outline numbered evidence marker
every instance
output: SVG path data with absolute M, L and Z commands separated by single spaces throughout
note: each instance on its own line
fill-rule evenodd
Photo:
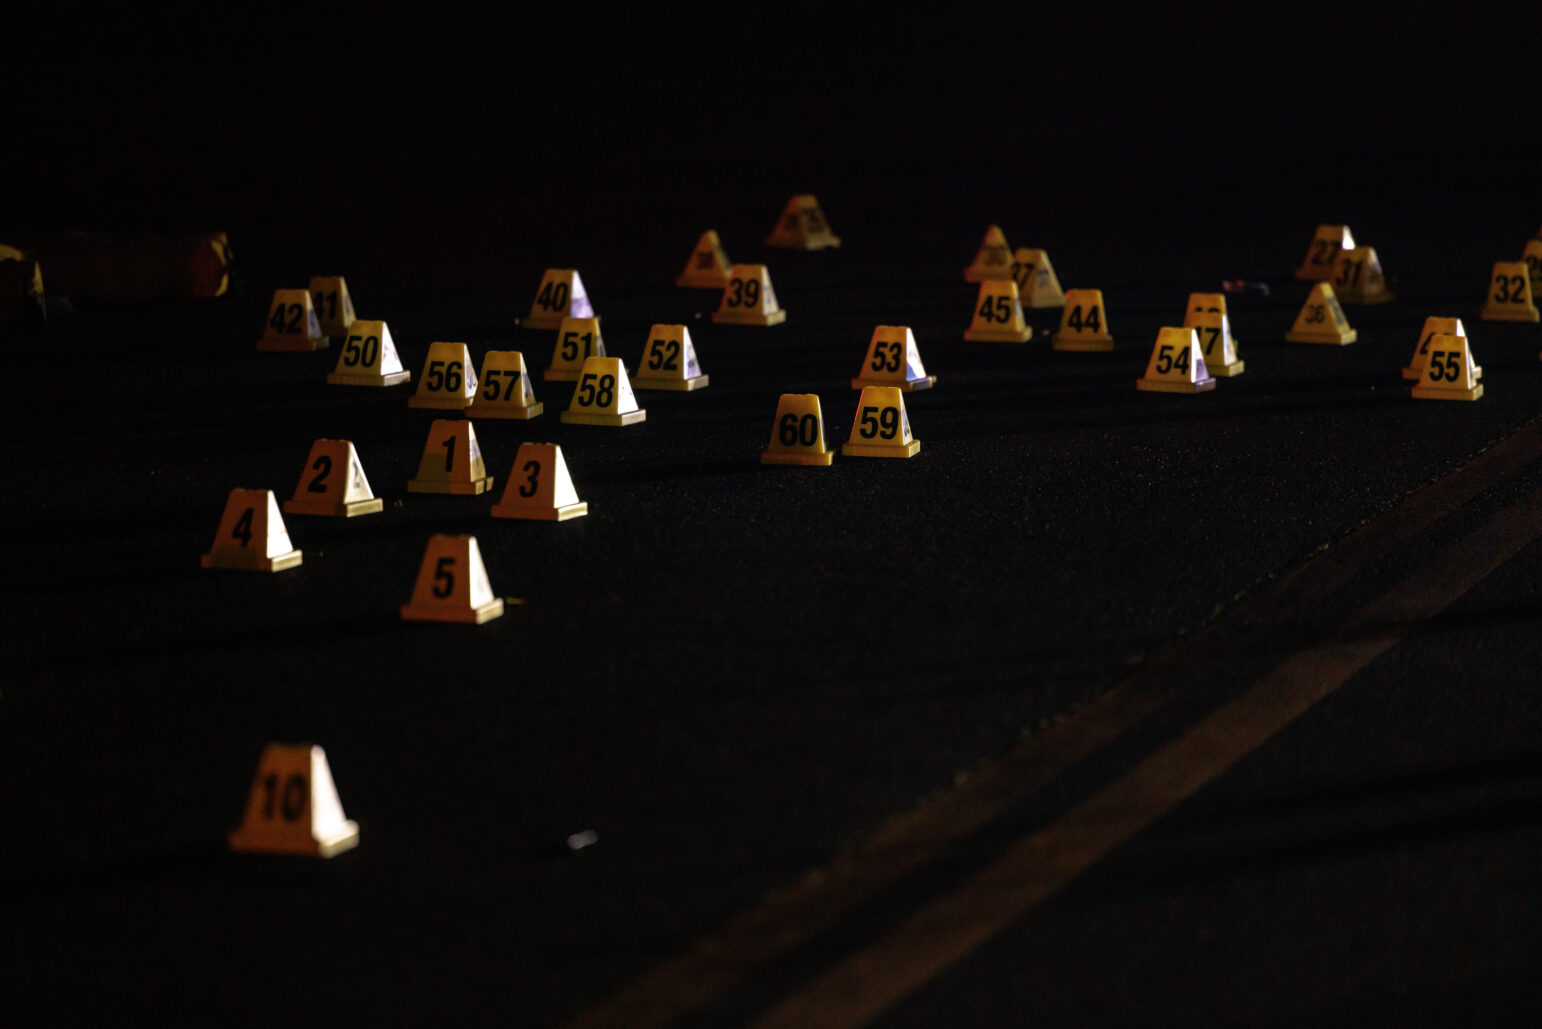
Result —
M 993 224 L 988 227 L 973 262 L 964 271 L 964 278 L 966 282 L 976 283 L 990 279 L 1013 278 L 1013 272 L 1011 251 L 1002 230 Z
M 1526 242 L 1522 259 L 1526 266 L 1530 281 L 1532 295 L 1534 300 L 1542 293 L 1542 239 L 1533 239 Z
M 841 446 L 841 453 L 848 456 L 910 458 L 919 452 L 921 441 L 912 438 L 902 392 L 898 387 L 868 386 L 862 390 L 849 441 Z
M 603 357 L 606 353 L 598 317 L 563 318 L 559 327 L 550 365 L 542 374 L 546 381 L 578 381 L 584 362 L 595 356 Z
M 1297 279 L 1305 281 L 1326 281 L 1332 277 L 1335 265 L 1341 252 L 1355 248 L 1355 242 L 1347 225 L 1320 224 L 1317 228 L 1302 265 L 1294 273 Z
M 1358 333 L 1349 325 L 1332 286 L 1325 282 L 1319 282 L 1313 288 L 1298 314 L 1292 327 L 1285 335 L 1285 340 L 1292 342 L 1338 345 L 1345 345 L 1355 342 Z
M 335 368 L 326 378 L 331 384 L 387 387 L 410 381 L 411 373 L 404 368 L 385 321 L 354 320 L 346 333 Z
M 1214 390 L 1216 380 L 1208 371 L 1196 331 L 1192 328 L 1162 327 L 1159 332 L 1144 376 L 1135 382 L 1139 390 L 1184 393 L 1195 393 Z
M 521 444 L 510 471 L 502 497 L 491 510 L 492 516 L 500 518 L 559 521 L 587 515 L 587 503 L 579 500 L 559 444 L 526 442 Z
M 1040 249 L 1020 248 L 1014 253 L 1011 268 L 1011 277 L 1018 287 L 1020 300 L 1024 307 L 1035 309 L 1062 307 L 1067 301 L 1046 251 Z
M 748 265 L 734 265 L 731 269 L 729 281 L 723 292 L 719 307 L 711 317 L 717 323 L 768 326 L 780 324 L 786 320 L 787 312 L 780 307 L 765 265 L 752 264 Z
M 1466 337 L 1452 334 L 1436 334 L 1430 342 L 1428 363 L 1421 379 L 1411 388 L 1412 397 L 1426 399 L 1477 400 L 1483 395 L 1483 386 L 1478 380 L 1478 369 L 1474 362 Z
M 242 825 L 228 836 L 230 851 L 309 856 L 329 858 L 356 847 L 358 840 L 358 825 L 345 818 L 323 748 L 308 744 L 290 745 L 271 743 L 264 747 L 252 785 Z
M 1060 326 L 1052 338 L 1052 347 L 1058 351 L 1105 352 L 1114 350 L 1114 340 L 1108 330 L 1107 318 L 1101 289 L 1073 289 L 1067 291 Z
M 542 329 L 558 329 L 566 318 L 594 318 L 595 313 L 578 272 L 573 269 L 560 269 L 552 268 L 545 271 L 528 316 L 522 324 L 525 328 Z
M 545 405 L 535 400 L 522 352 L 512 351 L 488 351 L 485 355 L 478 379 L 479 389 L 466 415 L 475 418 L 530 419 L 542 414 Z
M 761 453 L 761 463 L 775 465 L 827 466 L 833 463 L 834 451 L 827 447 L 819 396 L 813 394 L 781 394 L 769 446 Z
M 559 418 L 563 423 L 597 425 L 617 427 L 643 422 L 646 418 L 646 412 L 638 406 L 623 363 L 618 358 L 592 357 L 585 361 L 580 378 L 569 407 Z
M 1496 262 L 1493 267 L 1490 290 L 1480 313 L 1481 321 L 1516 321 L 1535 322 L 1539 320 L 1539 313 L 1534 301 L 1527 266 L 1524 262 Z
M 481 624 L 501 616 L 504 611 L 504 601 L 493 594 L 475 537 L 467 535 L 440 535 L 429 538 L 411 600 L 401 608 L 401 619 L 412 621 L 430 621 Z
M 1423 377 L 1429 361 L 1429 347 L 1436 335 L 1445 334 L 1465 336 L 1465 328 L 1459 318 L 1430 316 L 1426 318 L 1414 353 L 1409 364 L 1402 369 L 1402 376 L 1405 380 L 1416 381 Z M 1476 377 L 1482 379 L 1482 368 L 1475 366 Z
M 284 513 L 347 517 L 353 517 L 382 511 L 383 502 L 374 496 L 352 442 L 347 440 L 319 439 L 314 442 L 292 497 L 283 504 Z
M 963 334 L 966 341 L 1000 342 L 1026 342 L 1032 337 L 1032 331 L 1025 323 L 1016 283 L 1010 279 L 993 279 L 980 282 L 971 325 Z
M 201 556 L 201 564 L 204 568 L 276 572 L 301 565 L 303 552 L 293 547 L 272 490 L 238 489 L 231 490 L 210 552 Z
M 464 343 L 437 341 L 430 344 L 423 370 L 416 392 L 409 398 L 408 406 L 414 408 L 463 411 L 470 406 L 476 398 L 478 381 L 471 364 L 469 346 Z
M 703 373 L 688 329 L 685 325 L 655 324 L 650 329 L 648 342 L 643 352 L 637 376 L 631 382 L 638 389 L 691 391 L 708 386 L 710 377 Z
M 716 231 L 708 229 L 699 239 L 684 269 L 676 279 L 676 283 L 679 287 L 722 290 L 729 280 L 730 263 Z
M 317 276 L 310 279 L 309 289 L 322 332 L 329 337 L 342 336 L 349 332 L 351 326 L 356 319 L 355 309 L 344 278 L 340 276 Z
M 907 326 L 880 326 L 874 330 L 859 376 L 851 380 L 852 389 L 861 389 L 870 386 L 895 386 L 906 392 L 911 392 L 931 388 L 937 379 L 925 371 L 912 330 Z
M 817 198 L 812 195 L 798 195 L 790 198 L 775 228 L 765 240 L 767 246 L 792 249 L 813 250 L 840 247 L 841 240 L 831 232 L 828 221 L 821 209 Z
M 1200 341 L 1208 370 L 1215 377 L 1232 377 L 1243 373 L 1245 365 L 1237 356 L 1235 339 L 1231 332 L 1224 294 L 1194 293 L 1189 296 L 1183 326 L 1195 329 Z
M 463 495 L 476 495 L 492 490 L 494 478 L 488 475 L 472 424 L 467 421 L 437 419 L 432 422 L 417 475 L 407 483 L 409 492 Z
M 321 331 L 309 291 L 301 289 L 282 289 L 276 291 L 270 306 L 264 334 L 256 343 L 256 349 L 264 351 L 312 351 L 326 348 L 330 342 Z
M 1343 303 L 1377 304 L 1391 301 L 1395 297 L 1387 289 L 1385 277 L 1374 247 L 1357 247 L 1340 252 L 1335 264 L 1331 283 Z

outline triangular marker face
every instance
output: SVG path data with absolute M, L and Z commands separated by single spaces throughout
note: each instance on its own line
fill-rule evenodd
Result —
M 435 535 L 428 541 L 410 602 L 401 608 L 402 620 L 481 624 L 501 616 L 504 610 L 504 600 L 494 597 L 475 537 L 467 535 Z
M 1422 378 L 1429 361 L 1429 348 L 1435 336 L 1443 334 L 1466 336 L 1465 329 L 1460 318 L 1432 316 L 1426 318 L 1410 362 L 1402 371 L 1403 378 L 1410 381 L 1416 381 Z M 1481 368 L 1477 368 L 1477 374 L 1481 379 Z
M 816 197 L 812 195 L 797 195 L 789 200 L 776 227 L 765 241 L 767 246 L 792 249 L 815 250 L 840 246 L 840 239 L 831 232 L 828 221 L 823 212 Z
M 344 336 L 337 363 L 327 378 L 328 383 L 343 385 L 390 386 L 410 381 L 411 373 L 404 369 L 386 322 L 373 320 L 354 320 Z
M 557 444 L 525 442 L 521 445 L 511 468 L 502 497 L 491 510 L 493 517 L 550 521 L 563 521 L 587 514 L 587 503 L 579 500 L 561 449 Z
M 1486 321 L 1506 321 L 1535 322 L 1539 320 L 1539 312 L 1534 302 L 1528 268 L 1524 261 L 1511 262 L 1495 262 L 1491 275 L 1490 288 L 1480 314 L 1480 319 Z
M 576 269 L 548 269 L 544 274 L 528 315 L 522 323 L 524 328 L 543 329 L 558 329 L 565 318 L 592 318 L 596 315 L 579 274 Z
M 1342 251 L 1355 248 L 1355 242 L 1347 225 L 1321 224 L 1317 228 L 1302 264 L 1295 272 L 1296 279 L 1307 281 L 1326 281 L 1332 278 L 1335 265 Z
M 563 423 L 610 426 L 616 427 L 640 423 L 646 419 L 646 412 L 638 406 L 623 363 L 618 358 L 592 357 L 585 362 L 569 408 L 560 416 Z
M 324 751 L 318 746 L 272 744 L 265 747 L 251 788 L 241 827 L 228 836 L 231 851 L 331 858 L 358 845 L 358 825 L 345 818 Z
M 820 400 L 816 394 L 782 394 L 779 400 L 769 445 L 761 456 L 761 463 L 775 465 L 828 466 L 832 464 L 834 453 L 827 445 Z
M 1483 385 L 1478 380 L 1478 371 L 1466 337 L 1447 334 L 1436 334 L 1430 342 L 1428 362 L 1420 380 L 1412 387 L 1412 397 L 1423 399 L 1477 400 L 1483 395 Z
M 1026 325 L 1016 283 L 1009 279 L 992 279 L 980 282 L 970 327 L 964 333 L 964 340 L 991 342 L 1026 342 L 1031 338 L 1032 330 Z
M 987 229 L 973 262 L 964 270 L 964 278 L 966 282 L 976 283 L 990 279 L 1013 277 L 1012 254 L 1002 230 L 997 225 L 991 225 Z
M 1346 345 L 1354 342 L 1358 334 L 1349 324 L 1332 286 L 1325 282 L 1319 282 L 1313 288 L 1299 312 L 1293 325 L 1284 338 L 1291 342 L 1337 345 Z
M 727 285 L 731 264 L 715 230 L 706 230 L 699 239 L 694 250 L 685 267 L 675 281 L 679 287 L 721 290 Z
M 1209 374 L 1195 329 L 1163 326 L 1159 331 L 1145 374 L 1136 384 L 1139 390 L 1184 393 L 1196 393 L 1214 389 L 1215 379 Z
M 1089 351 L 1106 352 L 1114 349 L 1114 340 L 1110 333 L 1101 289 L 1074 289 L 1066 292 L 1064 308 L 1059 328 L 1052 338 L 1053 349 L 1060 351 Z
M 688 327 L 682 324 L 655 324 L 651 328 L 633 384 L 638 389 L 689 391 L 707 387 L 710 378 L 703 373 Z
M 535 400 L 532 384 L 521 352 L 516 350 L 504 351 L 488 351 L 484 356 L 482 369 L 478 377 L 478 391 L 473 403 L 467 412 L 469 417 L 527 420 L 541 414 L 545 406 Z
M 230 494 L 210 551 L 201 557 L 203 568 L 276 572 L 302 564 L 302 552 L 294 548 L 279 510 L 275 495 L 269 490 L 233 489 Z
M 256 349 L 266 351 L 312 351 L 325 348 L 329 345 L 327 337 L 321 331 L 309 291 L 301 289 L 282 289 L 276 291 L 270 305 L 263 335 L 256 343 Z
M 283 504 L 284 513 L 348 517 L 380 512 L 384 503 L 373 495 L 356 451 L 350 440 L 319 439 L 314 442 L 292 497 Z
M 872 335 L 859 375 L 851 380 L 852 389 L 860 389 L 870 385 L 894 385 L 907 393 L 930 388 L 935 384 L 936 377 L 926 374 L 912 330 L 907 326 L 878 326 Z
M 478 382 L 471 360 L 469 346 L 465 343 L 437 341 L 430 344 L 416 392 L 408 401 L 409 407 L 436 410 L 463 411 L 473 403 L 477 393 Z
M 1033 309 L 1063 307 L 1066 302 L 1066 297 L 1046 251 L 1041 249 L 1021 248 L 1014 253 L 1011 268 L 1011 277 L 1018 287 L 1022 307 Z
M 606 352 L 598 318 L 592 317 L 578 318 L 564 318 L 559 325 L 550 364 L 543 374 L 545 381 L 578 381 L 584 364 L 591 357 L 604 357 Z
M 1213 376 L 1226 378 L 1243 374 L 1245 364 L 1237 356 L 1235 341 L 1231 334 L 1228 319 L 1224 311 L 1211 308 L 1197 309 L 1192 305 L 1185 315 L 1184 327 L 1194 329 L 1199 341 L 1206 365 Z
M 494 478 L 488 475 L 472 423 L 466 420 L 438 419 L 433 422 L 421 458 L 417 476 L 408 482 L 409 492 L 461 495 L 478 495 L 493 488 Z
M 329 337 L 342 336 L 348 333 L 357 316 L 344 277 L 340 276 L 318 276 L 311 278 L 309 288 L 321 331 Z
M 718 310 L 712 316 L 713 321 L 718 323 L 769 326 L 785 322 L 786 312 L 780 307 L 765 264 L 733 265 L 728 284 L 724 289 Z
M 1391 301 L 1394 295 L 1388 290 L 1385 277 L 1374 247 L 1356 247 L 1341 251 L 1334 267 L 1331 283 L 1339 299 L 1344 303 L 1377 304 Z
M 869 386 L 864 388 L 860 396 L 850 438 L 841 448 L 841 453 L 846 456 L 907 458 L 915 456 L 920 450 L 920 441 L 913 438 L 903 398 L 903 391 L 896 387 Z

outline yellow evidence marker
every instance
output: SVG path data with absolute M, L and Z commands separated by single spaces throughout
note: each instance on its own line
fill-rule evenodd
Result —
M 242 825 L 227 836 L 230 851 L 330 858 L 358 846 L 358 824 L 345 818 L 323 748 L 309 744 L 288 745 L 271 742 L 264 748 L 251 787 Z
M 1190 293 L 1183 326 L 1195 328 L 1200 339 L 1208 370 L 1215 377 L 1232 377 L 1243 373 L 1245 366 L 1236 354 L 1236 340 L 1231 332 L 1224 294 Z
M 1294 273 L 1297 279 L 1305 281 L 1326 281 L 1332 277 L 1334 268 L 1341 252 L 1355 248 L 1354 238 L 1347 225 L 1320 224 L 1317 228 L 1302 265 Z
M 1052 338 L 1053 349 L 1057 351 L 1105 352 L 1114 350 L 1114 340 L 1108 330 L 1106 313 L 1101 289 L 1074 289 L 1066 292 L 1060 327 Z
M 477 390 L 477 377 L 472 369 L 469 345 L 457 342 L 434 341 L 430 344 L 416 392 L 408 400 L 408 407 L 424 409 L 463 411 L 473 403 Z
M 1011 252 L 1002 230 L 994 223 L 988 227 L 973 262 L 964 271 L 965 282 L 977 283 L 989 279 L 1012 278 L 1012 261 Z
M 276 572 L 301 565 L 303 552 L 293 547 L 272 490 L 237 489 L 231 491 L 210 552 L 200 556 L 203 568 Z
M 563 423 L 618 427 L 643 422 L 646 418 L 646 411 L 639 408 L 623 363 L 619 358 L 592 357 L 585 361 L 579 381 L 568 409 L 561 414 L 560 419 Z
M 428 621 L 482 624 L 504 614 L 504 600 L 494 596 L 475 536 L 436 534 L 429 539 L 415 584 L 411 601 L 401 607 L 401 619 L 411 621 Z
M 912 330 L 907 326 L 889 326 L 879 325 L 873 332 L 859 376 L 851 380 L 852 389 L 861 389 L 870 386 L 895 386 L 906 392 L 911 392 L 931 388 L 937 379 L 925 371 Z
M 380 512 L 384 507 L 381 499 L 374 497 L 352 441 L 331 439 L 319 439 L 314 442 L 292 497 L 283 504 L 284 513 L 347 517 L 352 517 Z
M 341 336 L 349 332 L 351 326 L 356 319 L 355 309 L 344 278 L 340 276 L 317 276 L 310 279 L 309 288 L 322 332 L 329 337 Z
M 834 451 L 827 447 L 820 400 L 816 394 L 788 394 L 780 396 L 770 442 L 760 459 L 762 464 L 778 465 L 829 466 L 833 463 Z
M 1343 303 L 1377 304 L 1391 301 L 1395 297 L 1387 288 L 1385 278 L 1374 247 L 1358 247 L 1340 252 L 1335 265 L 1331 282 Z
M 513 351 L 490 351 L 485 354 L 481 371 L 478 377 L 479 390 L 471 406 L 466 412 L 469 417 L 478 417 L 527 420 L 540 415 L 545 406 L 535 400 L 522 352 Z
M 1414 398 L 1476 401 L 1483 395 L 1483 384 L 1477 381 L 1478 373 L 1466 337 L 1450 334 L 1435 334 L 1429 345 L 1429 360 L 1421 380 L 1412 387 L 1411 393 Z
M 913 438 L 904 403 L 902 389 L 890 386 L 869 386 L 862 389 L 849 441 L 841 446 L 841 453 L 848 456 L 902 458 L 914 457 L 920 450 L 920 441 Z
M 300 289 L 280 289 L 275 292 L 271 303 L 263 336 L 256 342 L 256 349 L 264 351 L 312 351 L 326 348 L 330 343 L 321 330 L 309 291 Z
M 796 195 L 789 200 L 775 228 L 765 241 L 766 246 L 791 249 L 814 250 L 840 247 L 841 240 L 831 232 L 828 221 L 821 209 L 817 198 L 812 195 Z
M 721 243 L 717 231 L 708 229 L 699 239 L 684 269 L 676 279 L 676 285 L 680 287 L 721 290 L 727 285 L 731 264 Z
M 554 443 L 521 443 L 515 458 L 501 499 L 491 510 L 492 516 L 500 518 L 552 521 L 562 521 L 587 515 L 587 503 L 579 500 L 560 446 Z
M 577 381 L 584 363 L 591 357 L 602 357 L 606 354 L 598 317 L 573 317 L 563 319 L 559 327 L 550 365 L 543 373 L 545 381 Z
M 1542 295 L 1542 239 L 1531 239 L 1526 242 L 1523 253 L 1523 261 L 1527 267 L 1533 300 Z
M 1024 308 L 1039 309 L 1065 306 L 1066 298 L 1046 251 L 1040 249 L 1020 248 L 1014 253 L 1011 268 L 1011 277 L 1018 287 L 1020 300 Z
M 409 492 L 463 495 L 476 495 L 492 490 L 494 478 L 488 475 L 472 424 L 468 421 L 437 419 L 432 422 L 417 475 L 407 483 Z
M 546 269 L 528 316 L 522 324 L 525 328 L 540 329 L 558 329 L 566 318 L 594 318 L 595 312 L 576 269 Z
M 1428 365 L 1430 345 L 1436 335 L 1445 334 L 1465 336 L 1465 329 L 1460 318 L 1431 316 L 1426 318 L 1420 335 L 1420 339 L 1409 364 L 1402 369 L 1402 376 L 1405 380 L 1416 381 L 1422 378 Z M 1482 367 L 1475 367 L 1477 378 L 1482 378 Z
M 1313 288 L 1299 312 L 1292 327 L 1285 335 L 1285 340 L 1292 342 L 1337 345 L 1352 344 L 1357 338 L 1357 331 L 1350 327 L 1333 289 L 1327 282 L 1319 282 Z
M 1524 262 L 1496 262 L 1493 267 L 1490 290 L 1480 313 L 1481 321 L 1511 321 L 1534 322 L 1539 321 L 1539 312 L 1534 302 L 1527 266 Z
M 327 381 L 331 384 L 387 387 L 410 381 L 411 373 L 404 368 L 385 321 L 354 320 L 347 333 L 334 370 L 328 374 Z
M 703 373 L 687 326 L 680 324 L 654 324 L 649 331 L 649 338 L 642 355 L 637 376 L 632 380 L 633 386 L 640 389 L 691 391 L 709 386 L 709 376 Z
M 971 325 L 963 334 L 966 341 L 998 342 L 1026 342 L 1032 337 L 1032 330 L 1026 325 L 1016 283 L 1010 279 L 993 279 L 980 282 Z
M 728 284 L 724 288 L 719 308 L 711 317 L 715 323 L 769 326 L 780 324 L 786 320 L 786 311 L 780 308 L 765 264 L 732 265 Z
M 1208 371 L 1195 329 L 1178 327 L 1162 327 L 1159 332 L 1144 376 L 1135 382 L 1139 390 L 1184 393 L 1195 393 L 1214 390 L 1216 380 Z

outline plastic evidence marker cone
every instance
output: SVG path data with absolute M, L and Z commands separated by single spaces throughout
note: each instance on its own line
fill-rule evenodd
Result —
M 541 329 L 558 329 L 565 318 L 593 318 L 596 314 L 577 270 L 552 268 L 545 271 L 529 313 L 522 324 L 524 328 Z
M 1332 277 L 1335 265 L 1341 252 L 1356 247 L 1348 225 L 1321 224 L 1317 228 L 1302 264 L 1294 273 L 1297 280 L 1310 281 L 1326 281 Z
M 497 518 L 560 521 L 587 515 L 587 503 L 579 500 L 560 446 L 554 443 L 539 443 L 527 442 L 521 444 L 509 473 L 501 500 L 490 511 Z
M 638 406 L 623 363 L 618 358 L 604 357 L 592 357 L 585 361 L 578 384 L 568 408 L 559 418 L 564 423 L 618 427 L 639 423 L 646 419 L 646 411 Z
M 1114 340 L 1109 331 L 1107 317 L 1101 289 L 1072 289 L 1065 293 L 1065 304 L 1059 328 L 1052 337 L 1052 348 L 1057 351 L 1090 352 L 1105 352 L 1114 350 Z
M 1534 302 L 1528 269 L 1524 261 L 1511 262 L 1496 262 L 1493 266 L 1490 289 L 1480 314 L 1480 319 L 1486 321 L 1506 321 L 1535 322 L 1539 320 L 1539 312 Z
M 1377 304 L 1391 301 L 1394 297 L 1387 287 L 1385 277 L 1374 247 L 1356 247 L 1341 251 L 1334 268 L 1331 282 L 1340 300 L 1345 303 Z
M 765 240 L 766 246 L 791 249 L 814 250 L 840 247 L 841 240 L 831 232 L 828 221 L 823 212 L 816 197 L 812 195 L 796 195 L 789 200 L 776 226 Z
M 1026 325 L 1016 283 L 1009 279 L 993 279 L 980 282 L 970 327 L 963 333 L 966 341 L 1000 342 L 1026 342 L 1032 337 L 1032 330 Z
M 469 346 L 465 343 L 437 341 L 430 344 L 416 392 L 408 400 L 408 407 L 423 409 L 463 411 L 473 403 L 477 390 L 477 377 L 472 367 Z
M 545 405 L 536 401 L 522 352 L 515 350 L 503 351 L 488 351 L 484 356 L 481 372 L 478 376 L 478 391 L 471 406 L 465 411 L 469 417 L 529 420 L 541 414 Z
M 787 319 L 786 311 L 780 308 L 766 265 L 751 264 L 732 266 L 728 283 L 724 288 L 719 307 L 711 317 L 715 323 L 767 326 L 781 324 Z
M 993 224 L 988 227 L 973 261 L 964 271 L 964 281 L 972 283 L 997 278 L 1012 278 L 1012 254 L 1002 230 Z
M 1145 374 L 1136 384 L 1139 390 L 1184 393 L 1195 393 L 1214 390 L 1216 380 L 1208 372 L 1197 334 L 1193 328 L 1163 327 L 1159 331 Z
M 228 841 L 230 851 L 331 858 L 358 845 L 358 824 L 345 818 L 323 748 L 311 744 L 288 745 L 270 742 L 262 752 L 240 828 L 229 834 Z
M 200 557 L 203 568 L 276 572 L 301 565 L 303 552 L 293 547 L 272 490 L 242 489 L 231 490 L 210 551 Z
M 1184 327 L 1194 329 L 1199 339 L 1207 368 L 1212 376 L 1227 378 L 1242 375 L 1246 365 L 1237 356 L 1235 341 L 1231 334 L 1227 315 L 1223 312 L 1208 310 L 1197 312 L 1191 307 L 1185 316 Z
M 842 455 L 861 457 L 909 458 L 916 455 L 920 448 L 920 441 L 912 437 L 904 402 L 904 392 L 897 387 L 867 386 L 861 393 L 849 441 L 841 446 Z
M 270 306 L 263 336 L 256 343 L 256 349 L 264 351 L 312 351 L 326 348 L 330 344 L 325 334 L 321 331 L 309 291 L 302 289 L 282 289 L 276 291 Z
M 1429 362 L 1429 347 L 1436 335 L 1444 334 L 1466 336 L 1465 329 L 1460 318 L 1432 316 L 1426 318 L 1415 350 L 1409 364 L 1402 369 L 1402 376 L 1405 380 L 1416 381 L 1422 378 Z M 1477 377 L 1482 378 L 1482 367 L 1475 367 Z
M 1337 345 L 1349 345 L 1357 340 L 1357 333 L 1349 324 L 1332 286 L 1326 282 L 1319 282 L 1313 288 L 1299 312 L 1292 327 L 1285 335 L 1285 340 L 1292 342 Z
M 710 377 L 703 373 L 688 327 L 682 324 L 655 324 L 650 329 L 648 339 L 638 366 L 638 373 L 632 380 L 633 387 L 640 389 L 691 391 L 707 387 Z
M 676 285 L 681 287 L 722 290 L 728 282 L 731 264 L 715 230 L 708 229 L 699 239 L 684 269 L 676 279 Z
M 351 326 L 356 319 L 355 309 L 344 278 L 340 276 L 317 276 L 310 279 L 309 288 L 322 333 L 330 337 L 341 336 L 349 332 Z
M 434 535 L 428 541 L 410 602 L 401 607 L 401 619 L 412 621 L 430 621 L 481 624 L 501 616 L 504 610 L 504 601 L 493 594 L 475 537 L 467 535 Z
M 487 474 L 483 457 L 472 424 L 466 420 L 437 419 L 432 422 L 421 460 L 417 476 L 408 482 L 409 492 L 463 495 L 477 495 L 493 489 L 494 478 Z
M 1530 283 L 1531 292 L 1534 302 L 1542 293 L 1542 239 L 1531 239 L 1526 242 L 1523 252 L 1522 262 L 1526 265 Z
M 326 379 L 331 384 L 387 387 L 410 381 L 411 373 L 404 368 L 386 322 L 373 320 L 354 320 L 344 336 L 337 363 Z
M 1010 276 L 1018 286 L 1020 301 L 1023 307 L 1033 309 L 1060 307 L 1066 304 L 1066 297 L 1046 251 L 1040 249 L 1020 248 L 1014 253 Z
M 350 517 L 380 512 L 384 502 L 374 497 L 352 441 L 319 438 L 314 442 L 292 497 L 283 504 L 284 513 Z
M 936 376 L 926 374 L 912 330 L 907 326 L 889 326 L 881 325 L 875 328 L 858 377 L 851 379 L 852 389 L 861 389 L 871 385 L 896 386 L 907 393 L 930 388 L 936 383 Z
M 1436 334 L 1430 342 L 1428 363 L 1420 380 L 1412 387 L 1411 394 L 1414 398 L 1429 399 L 1478 400 L 1483 394 L 1483 385 L 1478 380 L 1478 371 L 1466 337 L 1449 334 Z
M 606 355 L 598 317 L 563 318 L 559 326 L 550 364 L 543 374 L 545 381 L 578 381 L 584 364 L 590 357 L 602 357 Z
M 780 395 L 769 446 L 761 453 L 761 463 L 773 465 L 828 466 L 833 463 L 834 451 L 827 446 L 820 400 L 816 394 L 789 394 Z

